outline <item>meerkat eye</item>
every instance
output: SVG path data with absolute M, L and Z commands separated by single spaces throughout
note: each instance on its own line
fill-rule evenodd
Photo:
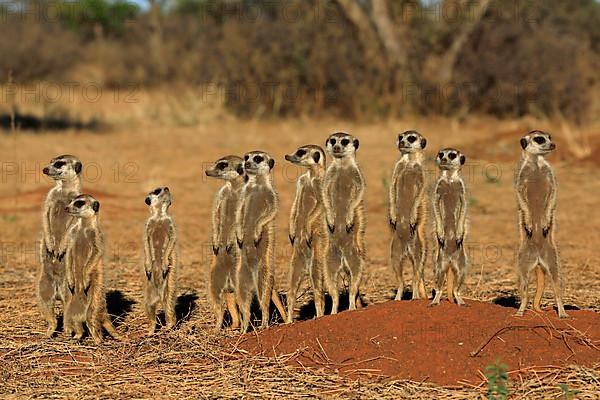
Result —
M 220 170 L 225 170 L 223 169 L 227 168 L 228 164 L 227 162 L 219 162 L 216 167 Z
M 457 153 L 453 152 L 450 152 L 448 156 L 448 157 L 450 160 L 454 160 L 457 156 Z
M 533 139 L 534 141 L 535 142 L 540 145 L 544 144 L 546 141 L 547 140 L 543 137 L 541 136 L 537 136 Z
M 350 142 L 350 140 L 346 138 L 345 138 L 341 140 L 341 145 L 343 146 L 347 146 Z
M 438 154 L 438 158 L 441 159 L 444 157 L 444 153 L 443 152 L 439 152 Z
M 296 156 L 299 157 L 303 157 L 306 153 L 307 152 L 303 149 L 298 149 L 296 153 Z
M 161 190 L 162 189 L 159 188 L 155 189 L 152 193 L 152 194 L 157 195 L 159 195 L 161 191 Z
M 409 143 L 413 143 L 417 140 L 416 136 L 412 135 L 408 136 L 407 140 Z
M 249 156 L 247 155 L 245 155 L 244 158 L 245 161 L 248 161 L 249 160 Z
M 255 163 L 259 164 L 264 161 L 264 158 L 262 156 L 258 156 L 258 154 L 256 157 L 255 155 L 253 159 Z
M 81 208 L 85 203 L 85 201 L 83 200 L 78 200 L 74 202 L 74 206 L 77 208 Z
M 335 145 L 336 144 L 336 140 L 335 138 L 331 138 L 329 141 L 331 145 Z
M 403 140 L 404 136 L 404 134 L 403 136 L 402 134 L 398 136 L 398 140 L 401 141 Z
M 61 161 L 57 161 L 52 165 L 56 168 L 62 168 L 66 163 L 67 162 Z

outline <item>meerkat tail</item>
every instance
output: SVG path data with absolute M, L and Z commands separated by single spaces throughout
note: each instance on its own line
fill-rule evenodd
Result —
M 287 314 L 276 290 L 274 288 L 272 291 L 272 300 L 281 316 L 284 321 L 288 320 L 287 319 Z
M 109 319 L 108 318 L 103 321 L 102 325 L 104 328 L 113 339 L 120 341 L 124 340 L 123 339 L 118 333 L 114 327 Z
M 534 298 L 533 307 L 535 311 L 542 311 L 541 306 L 540 306 L 545 286 L 545 274 L 543 270 L 540 266 L 536 266 L 536 274 L 537 280 L 535 297 Z
M 454 295 L 455 277 L 455 273 L 453 268 L 449 268 L 448 270 L 447 277 L 447 285 L 448 299 L 450 303 L 454 303 L 455 302 Z
M 239 329 L 240 324 L 240 320 L 234 293 L 227 293 L 223 296 L 225 297 L 226 306 L 230 314 L 232 320 L 231 329 Z
M 360 295 L 359 294 L 356 298 L 355 303 L 357 309 L 359 309 L 363 307 L 362 301 L 360 297 Z

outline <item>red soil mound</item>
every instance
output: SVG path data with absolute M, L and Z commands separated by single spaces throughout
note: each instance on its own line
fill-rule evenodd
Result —
M 428 301 L 391 301 L 386 303 L 372 305 L 363 309 L 277 327 L 244 336 L 238 347 L 255 354 L 270 356 L 298 353 L 288 361 L 293 365 L 323 368 L 354 377 L 362 376 L 387 377 L 431 382 L 443 385 L 454 385 L 462 381 L 477 383 L 482 381 L 485 367 L 499 360 L 512 371 L 511 377 L 540 368 L 557 367 L 573 364 L 591 366 L 600 362 L 600 314 L 590 311 L 569 311 L 571 319 L 559 320 L 553 310 L 540 313 L 529 311 L 520 319 L 511 315 L 517 310 L 488 303 L 467 300 L 469 307 L 461 307 L 445 302 L 434 308 L 426 307 Z

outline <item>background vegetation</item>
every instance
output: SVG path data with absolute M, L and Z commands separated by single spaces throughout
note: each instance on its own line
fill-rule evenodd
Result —
M 530 114 L 540 117 L 557 117 L 583 124 L 599 111 L 600 32 L 600 4 L 592 0 L 446 0 L 439 2 L 408 0 L 377 1 L 355 0 L 153 0 L 137 3 L 107 0 L 54 1 L 39 0 L 2 4 L 0 35 L 0 76 L 6 77 L 12 69 L 15 81 L 22 84 L 37 81 L 94 81 L 107 88 L 134 84 L 143 89 L 178 84 L 199 88 L 202 95 L 219 96 L 230 110 L 243 116 L 333 115 L 360 119 L 411 114 L 443 114 L 461 117 L 474 112 L 509 118 Z

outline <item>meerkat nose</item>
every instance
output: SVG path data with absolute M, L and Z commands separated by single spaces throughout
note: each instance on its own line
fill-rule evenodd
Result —
M 49 169 L 50 168 L 46 167 L 44 168 L 43 169 L 43 174 L 48 175 L 49 173 Z
M 556 145 L 553 143 L 550 144 L 550 149 L 553 150 L 556 148 Z
M 168 193 L 169 192 L 169 188 L 167 186 L 166 188 L 165 186 L 164 191 Z

